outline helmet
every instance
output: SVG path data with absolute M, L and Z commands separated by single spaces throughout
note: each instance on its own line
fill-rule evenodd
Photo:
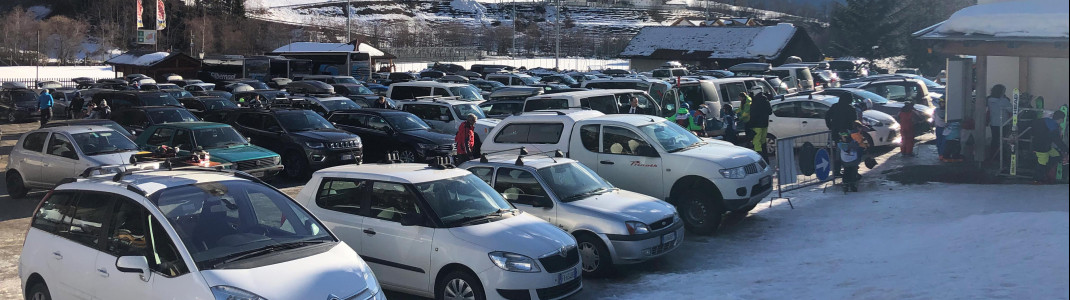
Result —
M 755 86 L 751 87 L 750 91 L 754 93 L 759 93 L 763 92 L 763 89 L 760 87 L 762 86 L 754 85 Z

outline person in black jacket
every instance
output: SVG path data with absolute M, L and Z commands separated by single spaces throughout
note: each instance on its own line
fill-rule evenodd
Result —
M 80 119 L 84 117 L 83 110 L 85 100 L 79 95 L 75 95 L 71 101 L 69 105 L 68 110 L 72 119 Z
M 839 97 L 838 101 L 833 105 L 826 114 L 825 119 L 826 126 L 830 131 L 830 138 L 834 141 L 843 133 L 849 134 L 858 118 L 857 112 L 852 104 L 852 99 L 849 97 Z M 841 168 L 840 159 L 833 159 L 833 166 L 832 170 L 835 175 L 839 176 Z M 839 156 L 838 151 L 835 155 Z
M 1064 163 L 1067 161 L 1067 146 L 1062 139 L 1061 124 L 1065 118 L 1065 114 L 1060 111 L 1055 111 L 1051 118 L 1044 118 L 1041 116 L 1032 121 L 1030 130 L 1032 133 L 1032 150 L 1035 152 L 1038 162 L 1037 168 L 1034 173 L 1034 184 L 1046 184 L 1054 182 L 1054 167 L 1058 162 L 1053 161 L 1061 156 Z
M 390 109 L 394 109 L 394 107 L 387 102 L 385 97 L 384 96 L 380 96 L 377 100 L 377 101 L 373 103 L 373 108 Z
M 754 151 L 761 153 L 768 153 L 762 150 L 767 140 L 769 117 L 772 113 L 769 97 L 765 92 L 756 92 L 752 100 L 750 111 L 750 120 L 746 122 L 746 127 L 754 131 L 754 135 L 752 141 Z

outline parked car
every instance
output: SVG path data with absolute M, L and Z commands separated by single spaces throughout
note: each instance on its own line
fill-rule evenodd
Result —
M 326 119 L 338 128 L 351 132 L 360 136 L 365 145 L 364 156 L 366 160 L 375 161 L 384 161 L 387 153 L 398 152 L 398 158 L 403 162 L 426 162 L 431 158 L 454 154 L 455 150 L 454 136 L 430 131 L 431 127 L 418 117 L 408 112 L 385 109 L 361 109 L 357 110 L 342 110 L 331 112 Z
M 396 100 L 413 100 L 425 97 L 457 97 L 458 100 L 471 101 L 482 101 L 484 100 L 480 91 L 472 85 L 466 84 L 445 83 L 430 81 L 416 81 L 391 84 L 387 93 L 389 98 Z
M 156 91 L 157 90 L 168 91 L 176 91 L 183 90 L 183 88 L 175 84 L 165 83 L 160 83 L 158 84 L 144 84 L 141 86 L 155 86 Z
M 567 87 L 576 88 L 580 87 L 580 83 L 573 78 L 566 75 L 557 74 L 553 75 L 545 76 L 540 78 L 540 82 L 546 83 L 550 83 L 563 84 L 569 86 Z
M 562 230 L 532 215 L 517 210 L 488 185 L 468 171 L 441 166 L 430 166 L 426 164 L 368 164 L 356 166 L 342 166 L 317 171 L 296 198 L 341 238 L 367 260 L 384 288 L 434 299 L 560 299 L 576 293 L 582 288 L 580 259 L 575 240 Z
M 184 101 L 181 101 L 185 108 L 190 112 L 199 118 L 201 118 L 210 111 L 230 110 L 239 108 L 235 103 L 227 99 L 210 96 L 200 96 L 192 99 L 188 99 Z
M 136 136 L 139 136 L 144 130 L 153 125 L 169 123 L 188 122 L 201 121 L 198 117 L 191 112 L 181 107 L 161 106 L 148 106 L 146 107 L 131 107 L 115 110 L 112 113 L 110 119 L 121 125 Z
M 586 165 L 615 186 L 626 187 L 630 190 L 664 200 L 676 206 L 688 229 L 695 233 L 708 234 L 717 231 L 725 211 L 744 212 L 751 210 L 772 191 L 772 175 L 774 171 L 759 154 L 750 149 L 739 147 L 717 140 L 702 140 L 669 120 L 640 115 L 606 115 L 592 110 L 561 110 L 528 113 L 504 119 L 483 141 L 481 152 L 486 153 L 524 147 L 531 153 L 561 150 L 569 157 Z
M 466 77 L 458 75 L 445 75 L 441 77 L 436 79 L 435 81 L 447 83 L 463 83 L 467 84 L 470 80 Z
M 47 128 L 67 126 L 100 126 L 120 133 L 132 140 L 134 139 L 133 134 L 119 124 L 114 121 L 106 119 L 72 119 L 68 120 L 58 120 L 50 121 L 41 128 Z
M 486 93 L 491 93 L 498 90 L 507 87 L 503 84 L 501 82 L 493 81 L 478 79 L 472 79 L 468 83 L 476 87 L 482 91 L 486 96 Z
M 841 86 L 845 88 L 857 88 L 866 90 L 879 95 L 892 101 L 901 102 L 909 101 L 929 107 L 935 107 L 935 100 L 942 96 L 938 94 L 931 94 L 923 81 L 916 79 L 910 79 L 902 77 L 847 84 Z
M 638 98 L 638 114 L 666 117 L 673 115 L 676 110 L 663 110 L 658 102 L 642 91 L 630 89 L 614 89 L 612 90 L 595 90 L 548 94 L 531 97 L 525 100 L 523 111 L 528 112 L 542 110 L 554 110 L 574 108 L 592 109 L 607 114 L 620 114 L 627 113 L 630 109 L 630 101 L 632 97 Z
M 855 104 L 868 102 L 872 104 L 872 109 L 882 112 L 893 117 L 898 121 L 898 113 L 906 103 L 901 102 L 891 101 L 881 96 L 863 89 L 849 88 L 835 88 L 824 90 L 814 94 L 842 97 L 850 97 Z M 924 133 L 932 127 L 932 119 L 935 109 L 921 104 L 914 104 L 914 109 L 920 113 L 922 117 L 915 120 L 914 127 L 918 134 Z
M 183 89 L 191 93 L 200 92 L 214 91 L 216 85 L 212 83 L 195 83 L 193 84 L 188 84 L 183 87 Z
M 582 84 L 582 87 L 594 89 L 632 89 L 647 92 L 652 98 L 657 99 L 661 102 L 665 101 L 664 97 L 667 91 L 673 88 L 670 84 L 662 80 L 633 78 L 613 78 L 609 79 L 596 79 L 587 81 Z
M 686 76 L 690 75 L 687 69 L 683 68 L 661 68 L 652 70 L 652 77 L 656 79 L 666 80 L 677 77 Z
M 680 245 L 684 236 L 684 225 L 671 204 L 648 196 L 620 189 L 610 184 L 589 168 L 573 160 L 561 157 L 529 157 L 510 155 L 498 155 L 486 160 L 471 160 L 461 166 L 489 184 L 507 200 L 520 210 L 541 218 L 565 230 L 576 239 L 585 276 L 603 276 L 613 273 L 615 265 L 633 264 L 656 258 L 672 252 Z
M 520 86 L 536 84 L 537 80 L 533 77 L 528 75 L 523 74 L 507 73 L 496 73 L 494 74 L 487 74 L 485 77 L 486 80 L 499 82 L 507 86 Z
M 137 147 L 127 136 L 103 126 L 60 126 L 41 128 L 22 135 L 11 150 L 6 170 L 6 184 L 7 190 L 12 199 L 23 198 L 30 189 L 52 189 L 63 179 L 77 176 L 88 168 L 106 165 L 127 164 L 132 155 L 138 152 Z
M 5 82 L 0 89 L 0 106 L 4 111 L 5 116 L 8 123 L 17 123 L 25 120 L 39 117 L 40 113 L 39 104 L 37 100 L 38 94 L 33 90 L 27 88 L 24 84 L 13 82 Z
M 189 156 L 193 151 L 202 150 L 208 152 L 211 161 L 223 164 L 229 164 L 228 169 L 242 171 L 259 178 L 271 178 L 278 174 L 283 168 L 280 155 L 267 149 L 250 144 L 248 140 L 229 125 L 209 122 L 187 122 L 155 125 L 148 128 L 134 141 L 143 151 L 152 151 L 163 145 L 179 149 L 178 156 Z
M 296 96 L 291 98 L 291 106 L 311 110 L 323 116 L 325 116 L 333 111 L 340 110 L 348 110 L 359 109 L 362 107 L 352 100 L 346 97 L 336 96 L 328 96 L 319 95 L 315 96 Z
M 234 94 L 225 91 L 215 90 L 210 90 L 212 91 L 190 92 L 196 97 L 212 97 L 225 99 L 232 102 L 234 98 Z
M 201 80 L 197 79 L 181 79 L 181 77 L 177 78 L 179 79 L 171 80 L 167 80 L 167 83 L 175 84 L 176 85 L 183 88 L 187 86 L 188 85 L 200 84 L 205 83 Z M 214 88 L 214 83 L 213 86 Z
M 452 135 L 456 134 L 461 123 L 465 121 L 467 114 L 475 114 L 477 118 L 476 128 L 477 144 L 482 140 L 486 133 L 499 122 L 495 119 L 488 119 L 483 113 L 476 103 L 466 101 L 430 99 L 431 100 L 403 101 L 399 102 L 399 110 L 411 113 L 423 120 L 431 126 L 432 131 Z
M 67 180 L 44 198 L 33 216 L 18 261 L 18 272 L 25 299 L 150 299 L 162 296 L 178 299 L 338 299 L 344 297 L 379 300 L 385 299 L 374 274 L 350 246 L 338 240 L 328 227 L 286 195 L 265 183 L 240 173 L 198 170 L 135 172 L 122 176 L 105 175 Z
M 773 114 L 769 116 L 768 134 L 766 152 L 776 154 L 776 140 L 780 137 L 788 137 L 811 134 L 828 131 L 825 119 L 828 110 L 838 101 L 840 97 L 823 95 L 800 96 L 789 97 L 781 101 L 776 101 L 772 103 Z M 870 145 L 879 147 L 893 145 L 897 145 L 901 139 L 899 131 L 900 126 L 892 116 L 876 110 L 868 110 L 863 113 L 861 122 L 870 129 L 868 133 Z M 800 147 L 807 142 L 814 144 L 827 142 L 827 136 L 815 136 L 796 139 L 796 147 Z
M 252 98 L 258 97 L 262 99 L 263 105 L 273 105 L 277 103 L 288 103 L 290 99 L 290 95 L 287 91 L 267 90 L 249 90 L 247 91 L 237 92 L 229 99 L 239 105 L 244 105 L 246 101 L 251 101 Z
M 523 100 L 533 96 L 544 94 L 546 89 L 538 87 L 520 86 L 513 87 L 506 87 L 495 91 L 486 97 L 488 101 L 509 100 Z
M 891 79 L 903 78 L 914 79 L 922 81 L 925 85 L 930 94 L 934 93 L 943 95 L 946 90 L 945 86 L 923 76 L 910 74 L 896 73 L 898 74 L 882 74 L 859 78 L 854 79 L 844 83 L 846 84 L 877 81 Z
M 167 106 L 182 107 L 180 102 L 169 93 L 160 91 L 155 92 L 145 91 L 100 91 L 92 95 L 92 103 L 98 104 L 105 99 L 113 111 L 125 108 L 133 107 L 156 106 Z
M 361 164 L 363 144 L 359 136 L 336 128 L 320 115 L 308 110 L 275 108 L 277 109 L 242 109 L 229 112 L 222 122 L 232 126 L 244 136 L 249 137 L 253 144 L 281 154 L 286 175 L 296 178 L 308 177 L 314 170 L 345 164 Z
M 842 59 L 840 60 L 834 60 L 828 61 L 829 69 L 835 72 L 842 80 L 851 80 L 857 78 L 869 76 L 869 61 L 858 59 Z
M 489 118 L 498 119 L 503 119 L 510 116 L 522 114 L 525 101 L 524 100 L 510 99 L 499 100 L 487 101 L 479 104 L 480 109 L 482 109 L 484 114 Z

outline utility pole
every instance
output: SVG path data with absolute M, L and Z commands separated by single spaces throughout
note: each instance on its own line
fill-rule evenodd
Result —
M 515 58 L 517 56 L 516 39 L 516 24 L 517 20 L 516 15 L 516 2 L 512 2 L 511 4 L 512 8 L 512 54 L 511 56 Z
M 35 86 L 38 81 L 39 81 L 40 59 L 41 52 L 40 41 L 40 28 L 39 30 L 38 28 L 36 37 L 37 39 L 37 52 L 35 58 L 35 63 L 36 67 L 35 74 Z
M 346 10 L 345 8 L 346 16 L 346 41 L 347 43 L 352 42 L 351 33 L 351 0 L 347 0 L 346 3 Z
M 560 71 L 560 33 L 561 4 L 560 0 L 557 0 L 555 22 L 555 70 Z

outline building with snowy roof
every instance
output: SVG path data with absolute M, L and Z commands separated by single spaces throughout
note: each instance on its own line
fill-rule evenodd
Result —
M 644 27 L 628 44 L 619 57 L 631 60 L 631 67 L 636 70 L 645 71 L 657 68 L 669 61 L 676 61 L 705 68 L 725 68 L 740 63 L 764 61 L 777 65 L 783 64 L 788 57 L 797 56 L 806 61 L 816 61 L 823 57 L 822 52 L 804 29 L 787 23 L 772 26 L 664 26 Z
M 138 50 L 134 50 L 122 54 L 103 62 L 108 65 L 112 65 L 117 76 L 120 74 L 143 74 L 159 80 L 164 79 L 165 74 L 176 74 L 190 78 L 194 78 L 201 67 L 201 61 L 195 58 L 180 52 L 162 52 Z
M 978 100 L 983 100 L 995 84 L 1005 85 L 1008 98 L 1014 89 L 1036 96 L 1045 97 L 1044 108 L 1046 115 L 1070 101 L 1070 64 L 1068 46 L 1070 42 L 1070 3 L 1064 0 L 1030 0 L 1008 1 L 980 0 L 979 4 L 961 9 L 944 21 L 914 33 L 915 38 L 928 42 L 930 51 L 954 56 L 948 60 L 946 95 L 947 119 L 964 123 L 963 141 L 972 136 L 976 145 L 988 145 L 993 137 L 986 128 L 987 101 L 973 101 L 975 93 Z M 991 157 L 987 147 L 973 147 L 973 158 Z M 1024 100 L 1019 107 L 1030 108 L 1036 104 Z
M 305 59 L 310 60 L 314 66 L 313 74 L 348 75 L 364 80 L 369 80 L 373 66 L 392 66 L 394 61 L 397 57 L 364 42 L 354 41 L 347 43 L 297 42 L 282 46 L 267 54 L 276 55 L 294 59 Z

